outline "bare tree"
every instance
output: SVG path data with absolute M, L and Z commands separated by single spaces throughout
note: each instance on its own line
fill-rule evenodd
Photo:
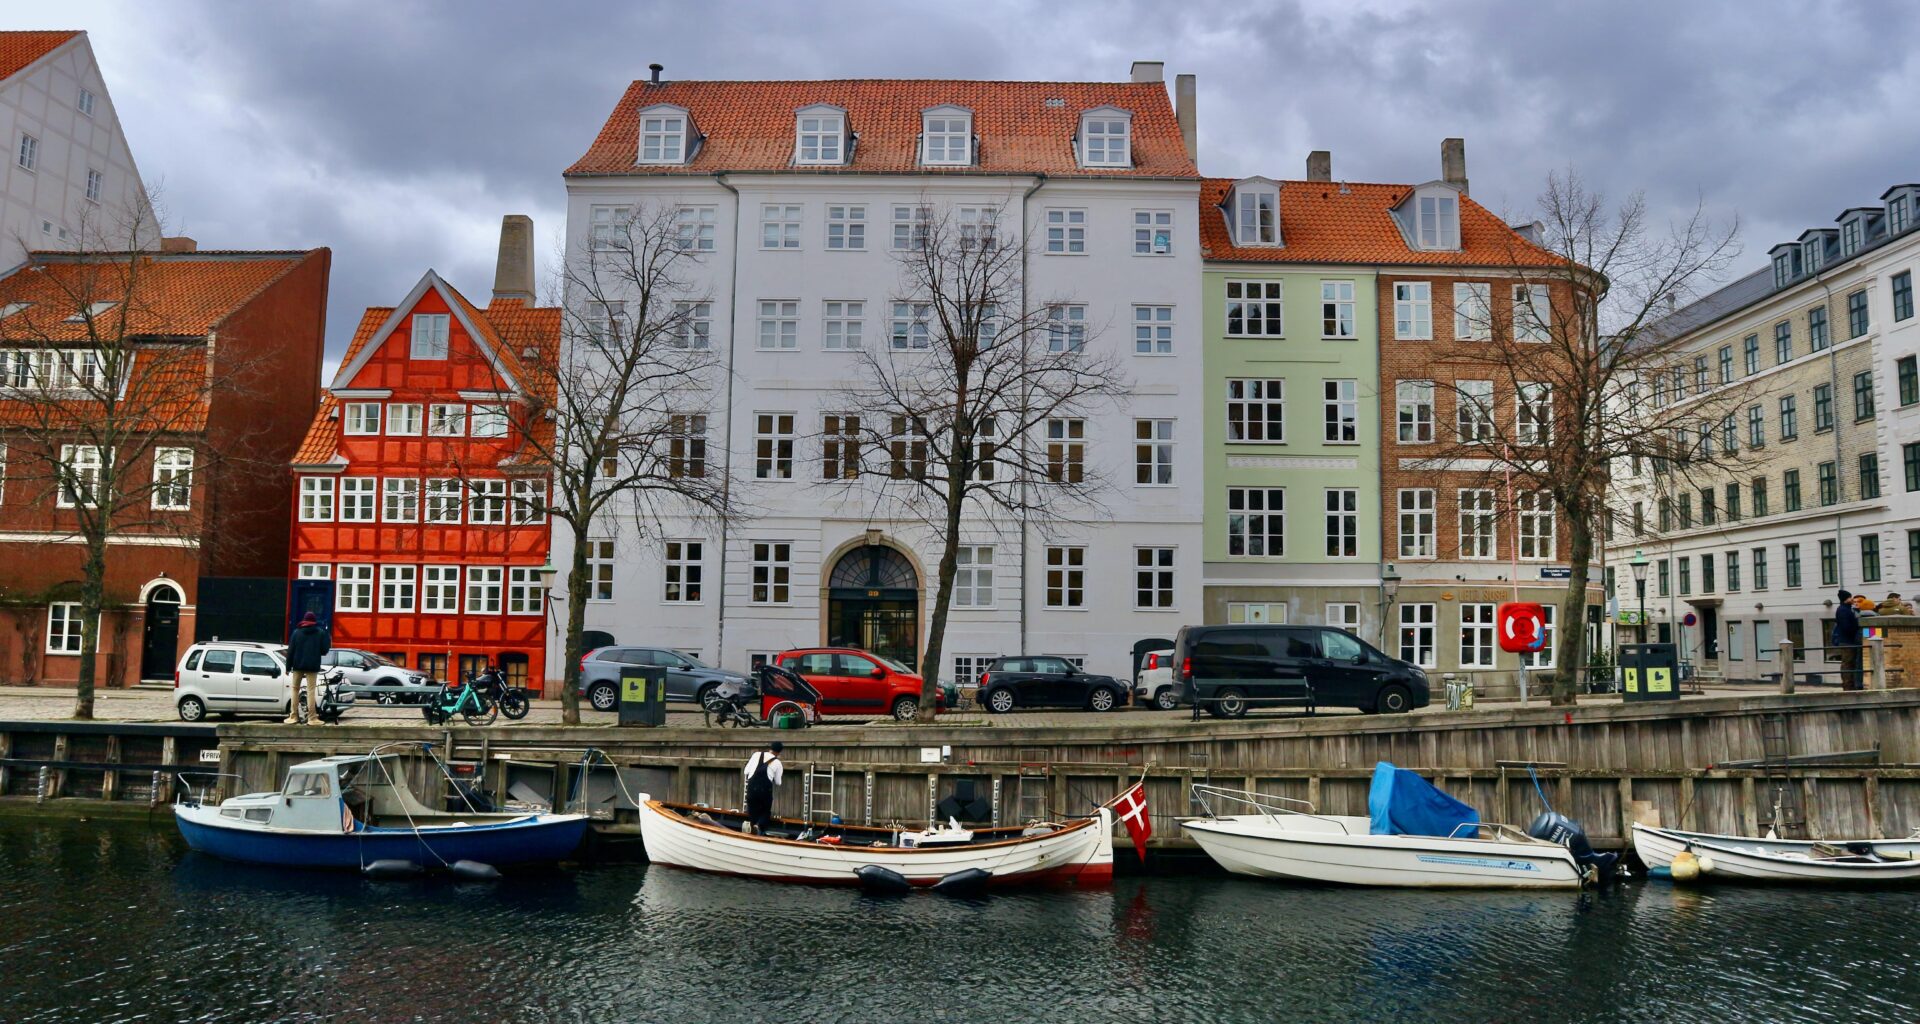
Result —
M 707 332 L 708 297 L 695 292 L 688 276 L 700 258 L 689 237 L 680 235 L 674 208 L 642 208 L 620 223 L 598 226 L 583 249 L 562 256 L 563 345 L 516 352 L 522 382 L 535 400 L 513 407 L 528 450 L 513 461 L 530 473 L 545 472 L 551 488 L 545 496 L 518 491 L 512 499 L 516 514 L 545 514 L 565 525 L 572 542 L 572 563 L 565 568 L 566 606 L 562 698 L 565 723 L 579 724 L 579 669 L 586 604 L 592 588 L 589 559 L 596 530 L 625 528 L 645 537 L 669 516 L 727 516 L 733 499 L 723 475 L 708 468 L 705 427 L 719 371 Z
M 1722 470 L 1739 457 L 1736 446 L 1713 451 L 1735 407 L 1753 399 L 1711 391 L 1689 366 L 1675 366 L 1679 324 L 1669 317 L 1721 273 L 1736 253 L 1737 223 L 1716 224 L 1702 205 L 1664 231 L 1651 224 L 1644 200 L 1638 193 L 1616 206 L 1570 171 L 1550 175 L 1538 202 L 1541 228 L 1531 246 L 1517 236 L 1510 240 L 1511 292 L 1467 303 L 1455 313 L 1483 342 L 1456 347 L 1450 384 L 1460 418 L 1457 431 L 1436 431 L 1435 464 L 1456 470 L 1475 465 L 1479 486 L 1510 495 L 1504 514 L 1515 542 L 1542 544 L 1532 557 L 1554 559 L 1558 529 L 1567 533 L 1571 573 L 1556 618 L 1558 636 L 1552 692 L 1554 703 L 1572 703 L 1587 652 L 1584 620 L 1591 563 L 1609 518 L 1608 487 L 1615 466 L 1648 462 L 1658 473 L 1699 474 Z M 1472 391 L 1467 380 L 1493 381 L 1494 393 Z M 1677 371 L 1688 375 L 1677 396 L 1668 386 Z
M 885 339 L 860 351 L 856 381 L 839 397 L 842 412 L 825 417 L 821 476 L 871 496 L 888 513 L 924 524 L 940 542 L 935 595 L 922 664 L 923 685 L 916 719 L 931 721 L 964 526 L 970 521 L 992 528 L 1024 521 L 1045 526 L 1084 511 L 1104 482 L 1086 457 L 1085 419 L 1125 392 L 1129 384 L 1116 358 L 1093 350 L 1094 325 L 1067 319 L 1069 299 L 1031 300 L 1024 275 L 1028 240 L 1000 234 L 1001 209 L 938 210 L 923 202 L 908 245 L 898 256 L 901 280 Z

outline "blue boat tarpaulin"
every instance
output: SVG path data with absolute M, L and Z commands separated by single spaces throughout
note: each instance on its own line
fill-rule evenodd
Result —
M 1369 794 L 1369 808 L 1372 834 L 1392 834 L 1448 837 L 1463 823 L 1478 823 L 1481 819 L 1473 808 L 1446 794 L 1415 773 L 1386 762 L 1377 762 Z

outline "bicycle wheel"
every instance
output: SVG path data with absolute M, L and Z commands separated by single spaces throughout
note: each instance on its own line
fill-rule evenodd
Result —
M 800 723 L 794 728 L 805 728 L 808 724 L 804 710 L 799 703 L 789 700 L 783 700 L 774 704 L 766 716 L 767 725 L 772 726 L 782 715 L 791 715 Z
M 500 713 L 510 720 L 519 720 L 525 718 L 530 712 L 531 708 L 529 699 L 523 694 L 509 691 L 499 702 Z
M 466 724 L 470 726 L 485 726 L 493 724 L 497 720 L 499 712 L 497 706 L 490 702 L 476 697 L 463 708 L 462 717 Z

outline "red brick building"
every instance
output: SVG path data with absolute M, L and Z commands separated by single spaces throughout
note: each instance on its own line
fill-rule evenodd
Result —
M 547 474 L 532 463 L 520 425 L 538 418 L 509 412 L 511 406 L 551 402 L 530 385 L 529 365 L 553 359 L 559 348 L 561 311 L 531 306 L 531 287 L 496 293 L 483 310 L 430 270 L 398 306 L 367 309 L 293 464 L 292 578 L 333 582 L 333 645 L 373 651 L 438 678 L 496 663 L 517 683 L 542 689 L 546 606 L 542 568 L 548 561 Z
M 179 657 L 217 610 L 201 606 L 203 579 L 283 579 L 291 505 L 283 471 L 313 415 L 319 386 L 330 251 L 193 251 L 190 240 L 172 239 L 156 253 L 38 253 L 0 279 L 0 681 L 71 685 L 77 678 L 80 644 L 79 591 L 84 559 L 73 496 L 61 490 L 58 468 L 110 457 L 140 501 L 106 506 L 111 515 L 96 683 L 128 687 L 144 678 L 170 680 Z M 125 353 L 128 368 L 115 405 L 156 418 L 114 453 L 49 427 L 50 409 L 92 425 L 110 421 L 98 383 L 109 374 L 103 346 Z

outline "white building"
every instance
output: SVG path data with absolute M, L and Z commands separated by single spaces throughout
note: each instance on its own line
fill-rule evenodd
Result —
M 125 248 L 128 210 L 145 209 L 145 190 L 86 34 L 78 31 L 0 31 L 0 132 L 9 144 L 0 167 L 0 270 L 21 263 L 29 250 L 72 248 L 84 239 L 88 248 Z
M 1085 320 L 1089 350 L 1116 353 L 1132 383 L 1128 397 L 1084 424 L 1086 464 L 1109 483 L 1100 505 L 1063 513 L 1066 523 L 972 520 L 938 674 L 966 678 L 992 656 L 1043 652 L 1080 659 L 1091 672 L 1130 673 L 1132 644 L 1201 620 L 1201 283 L 1191 76 L 1181 76 L 1178 116 L 1156 63 L 1136 63 L 1130 83 L 1070 83 L 895 80 L 748 82 L 659 81 L 634 82 L 590 149 L 567 173 L 569 253 L 589 245 L 594 223 L 641 209 L 681 209 L 691 244 L 702 253 L 697 290 L 712 301 L 708 336 L 725 374 L 698 403 L 708 412 L 707 461 L 757 513 L 727 526 L 687 521 L 645 538 L 610 522 L 594 553 L 599 565 L 587 624 L 624 642 L 669 645 L 734 668 L 789 647 L 850 644 L 920 666 L 941 550 L 925 528 L 823 476 L 825 423 L 856 372 L 851 347 L 891 345 L 902 278 L 894 238 L 908 239 L 919 208 L 967 217 L 966 210 L 1000 208 L 999 236 L 1028 238 L 1027 308 L 1061 299 L 1064 316 Z M 569 565 L 570 544 L 556 536 L 553 564 Z M 557 672 L 562 637 L 548 645 Z

